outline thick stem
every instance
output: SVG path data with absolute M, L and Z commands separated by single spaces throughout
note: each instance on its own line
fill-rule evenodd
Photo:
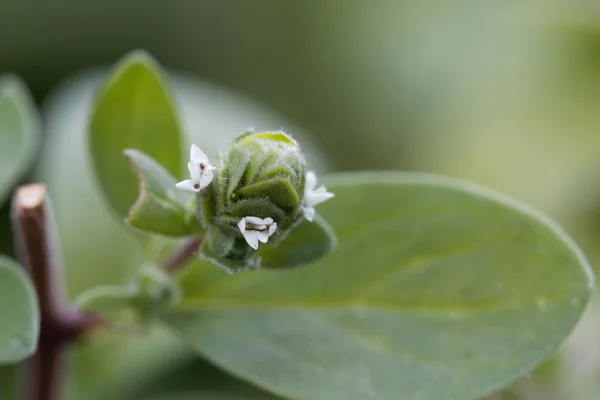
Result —
M 178 272 L 183 267 L 194 257 L 196 256 L 202 242 L 201 238 L 195 236 L 187 239 L 176 249 L 169 256 L 163 263 L 162 267 L 167 273 L 174 274 Z
M 61 376 L 63 366 L 62 363 L 62 346 L 49 346 L 40 344 L 38 351 L 27 363 L 24 377 L 21 397 L 24 399 L 39 400 L 43 399 L 50 400 L 57 400 L 61 398 L 60 394 Z
M 27 268 L 37 293 L 41 320 L 40 338 L 37 352 L 26 364 L 22 400 L 60 400 L 61 353 L 65 345 L 75 340 L 101 321 L 96 317 L 68 307 L 63 291 L 60 273 L 58 243 L 45 186 L 38 184 L 19 187 L 13 199 L 11 216 L 17 256 L 21 264 Z

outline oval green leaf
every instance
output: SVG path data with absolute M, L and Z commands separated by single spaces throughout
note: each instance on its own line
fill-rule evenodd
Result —
M 193 197 L 175 187 L 176 182 L 172 175 L 153 159 L 142 152 L 128 148 L 125 152 L 138 178 L 139 193 L 136 201 L 131 208 L 126 219 L 128 224 L 138 229 L 152 233 L 175 237 L 188 236 L 201 230 L 200 224 L 196 216 L 195 207 L 192 201 Z
M 289 233 L 281 242 L 272 244 L 268 243 L 260 246 L 257 255 L 261 260 L 260 264 L 262 268 L 282 269 L 305 265 L 315 261 L 329 253 L 336 246 L 336 238 L 332 228 L 329 225 L 320 215 L 316 215 L 315 221 L 311 222 L 304 220 Z
M 0 76 L 0 204 L 4 201 L 11 188 L 26 170 L 33 159 L 37 150 L 40 138 L 40 125 L 39 114 L 25 84 L 18 77 L 11 75 Z
M 5 256 L 0 256 L 0 293 L 1 297 L 0 308 L 0 365 L 19 362 L 34 353 L 37 347 L 40 320 L 35 291 L 27 275 L 21 266 Z
M 135 51 L 125 57 L 110 74 L 106 83 L 101 87 L 95 103 L 89 131 L 89 147 L 93 165 L 98 181 L 110 205 L 120 216 L 125 217 L 137 198 L 138 186 L 136 177 L 122 152 L 127 148 L 139 149 L 157 161 L 171 174 L 177 177 L 181 175 L 182 161 L 182 137 L 181 129 L 172 97 L 160 67 L 147 53 Z
M 180 276 L 184 298 L 163 320 L 201 353 L 225 369 L 275 393 L 295 399 L 361 399 L 462 400 L 480 397 L 505 386 L 532 369 L 554 351 L 576 324 L 589 299 L 593 278 L 583 255 L 559 227 L 534 210 L 505 197 L 467 183 L 428 175 L 393 173 L 355 173 L 330 176 L 327 186 L 337 197 L 319 206 L 319 212 L 333 227 L 340 244 L 324 258 L 309 266 L 278 273 L 258 270 L 231 276 L 200 262 Z

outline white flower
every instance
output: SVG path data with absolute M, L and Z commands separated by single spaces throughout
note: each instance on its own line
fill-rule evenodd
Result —
M 305 190 L 304 199 L 301 208 L 301 210 L 306 220 L 313 221 L 315 216 L 315 210 L 314 206 L 327 200 L 334 197 L 334 194 L 326 190 L 325 186 L 322 185 L 316 189 L 317 183 L 317 179 L 316 174 L 312 171 L 308 171 L 306 175 Z
M 263 219 L 256 217 L 249 216 L 241 219 L 238 226 L 246 241 L 255 251 L 258 247 L 258 242 L 267 243 L 269 237 L 275 232 L 277 225 L 272 218 L 267 218 Z
M 197 145 L 192 144 L 190 152 L 190 160 L 188 163 L 188 168 L 190 175 L 190 179 L 182 181 L 176 184 L 176 187 L 183 190 L 198 192 L 209 185 L 213 179 L 213 171 L 215 167 L 211 165 L 208 158 Z

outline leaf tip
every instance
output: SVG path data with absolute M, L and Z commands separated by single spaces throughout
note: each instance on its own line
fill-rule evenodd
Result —
M 0 97 L 4 96 L 8 98 L 17 105 L 23 118 L 33 122 L 35 129 L 39 130 L 39 117 L 37 114 L 37 109 L 35 103 L 28 87 L 24 80 L 17 75 L 12 73 L 8 73 L 0 75 Z
M 123 153 L 128 160 L 133 164 L 134 164 L 134 158 L 139 152 L 138 150 L 130 148 L 127 148 L 123 150 Z
M 0 93 L 12 93 L 25 90 L 26 86 L 25 82 L 17 75 L 13 73 L 7 73 L 0 76 Z
M 155 75 L 160 68 L 158 61 L 149 53 L 147 51 L 140 49 L 136 49 L 124 55 L 121 59 L 117 64 L 118 65 L 117 70 L 121 73 L 130 69 L 135 68 L 139 68 L 144 69 L 150 71 Z

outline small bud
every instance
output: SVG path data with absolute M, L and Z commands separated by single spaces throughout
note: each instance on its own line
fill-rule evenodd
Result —
M 171 278 L 156 266 L 146 265 L 136 275 L 131 282 L 129 290 L 132 294 L 132 299 L 130 300 L 134 306 L 142 320 L 147 320 L 159 310 L 165 307 L 170 306 L 178 301 L 181 295 L 179 287 Z

